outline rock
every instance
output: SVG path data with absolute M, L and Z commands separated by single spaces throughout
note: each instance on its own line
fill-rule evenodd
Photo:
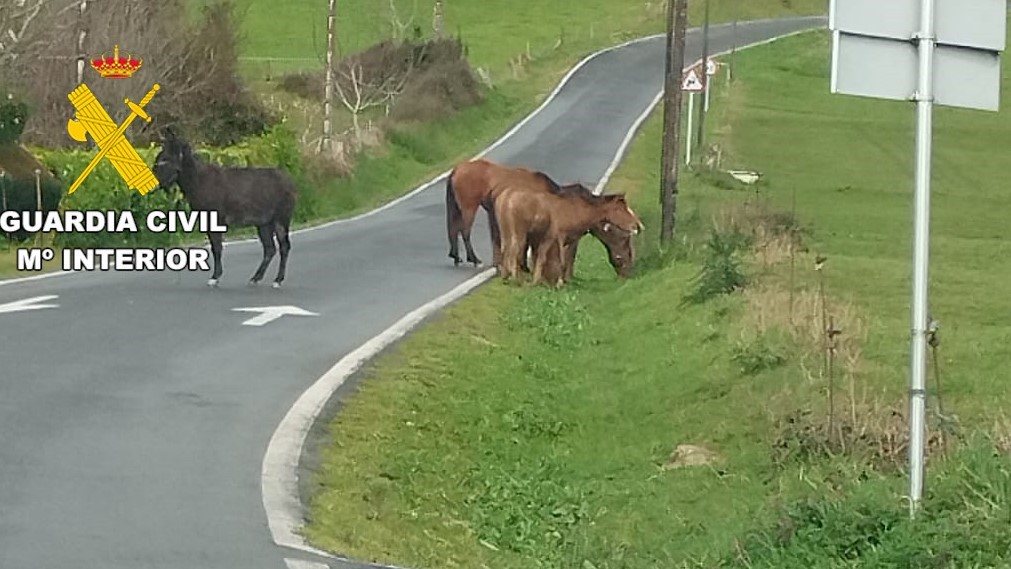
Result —
M 666 463 L 663 468 L 667 470 L 695 466 L 705 466 L 717 462 L 720 458 L 716 453 L 700 446 L 685 444 L 677 446 Z

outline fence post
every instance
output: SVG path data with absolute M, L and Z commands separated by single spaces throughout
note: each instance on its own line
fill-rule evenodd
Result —
M 37 209 L 41 214 L 43 210 L 42 203 L 41 180 L 41 170 L 37 168 L 34 171 L 36 184 L 37 204 Z M 42 233 L 40 230 L 36 235 L 36 242 L 37 246 L 41 246 Z
M 443 28 L 444 30 L 443 21 L 443 6 L 441 0 L 436 0 L 434 7 L 433 30 L 437 39 L 443 39 L 444 35 Z
M 0 169 L 0 205 L 2 208 L 0 211 L 5 212 L 7 211 L 7 200 L 6 177 L 6 171 Z M 9 253 L 10 250 L 10 234 L 6 232 L 5 233 L 6 248 Z

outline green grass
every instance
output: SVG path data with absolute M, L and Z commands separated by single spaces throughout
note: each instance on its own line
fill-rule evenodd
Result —
M 739 295 L 719 296 L 701 304 L 680 305 L 701 266 L 708 217 L 727 205 L 754 199 L 753 192 L 720 189 L 689 173 L 682 178 L 678 247 L 661 254 L 656 245 L 660 111 L 644 127 L 610 186 L 628 190 L 649 228 L 641 243 L 640 277 L 617 283 L 598 245 L 583 245 L 574 285 L 560 292 L 491 283 L 448 309 L 371 366 L 360 391 L 350 397 L 330 426 L 331 443 L 323 455 L 306 535 L 315 545 L 355 557 L 414 567 L 790 567 L 998 567 L 1009 554 L 1006 526 L 1011 516 L 1011 463 L 978 441 L 946 459 L 933 458 L 928 475 L 927 513 L 916 523 L 905 519 L 904 476 L 857 455 L 776 460 L 773 443 L 806 444 L 776 422 L 792 411 L 811 410 L 823 426 L 825 381 L 805 375 L 801 361 L 818 373 L 820 355 L 781 335 L 748 336 L 755 308 Z M 813 32 L 739 54 L 733 91 L 715 93 L 709 136 L 728 151 L 725 166 L 757 169 L 765 174 L 761 201 L 790 210 L 796 189 L 797 216 L 813 230 L 797 270 L 798 295 L 814 289 L 813 254 L 825 254 L 830 311 L 867 326 L 853 383 L 874 403 L 859 419 L 875 436 L 889 434 L 870 412 L 896 403 L 901 414 L 907 379 L 912 168 L 912 106 L 828 94 L 828 35 Z M 941 367 L 946 405 L 968 427 L 989 427 L 1003 406 L 1001 380 L 1008 359 L 1011 301 L 998 292 L 1008 276 L 1001 211 L 1011 205 L 997 165 L 1011 125 L 1004 114 L 938 109 L 935 122 L 931 310 L 942 323 Z M 701 444 L 724 457 L 714 468 L 667 470 L 660 468 L 677 443 Z M 750 287 L 788 283 L 785 263 L 763 269 L 749 262 Z
M 471 63 L 486 67 L 496 76 L 507 71 L 509 59 L 527 51 L 528 47 L 535 53 L 549 49 L 562 35 L 570 42 L 594 39 L 597 45 L 608 45 L 643 34 L 663 32 L 663 2 L 634 0 L 555 0 L 548 2 L 533 0 L 448 0 L 444 3 L 444 28 L 447 34 L 459 34 L 469 46 Z M 243 17 L 244 56 L 248 58 L 276 58 L 274 71 L 293 68 L 320 68 L 325 57 L 327 3 L 314 0 L 291 0 L 285 3 L 284 25 L 278 26 L 279 13 L 275 4 L 255 0 L 236 0 L 236 6 Z M 338 44 L 343 53 L 354 53 L 390 36 L 392 32 L 390 2 L 386 0 L 351 0 L 338 2 L 337 32 Z M 800 0 L 792 2 L 713 0 L 711 10 L 712 21 L 730 21 L 736 15 L 743 19 L 767 17 L 771 14 L 807 14 L 825 12 L 824 1 Z M 400 22 L 414 21 L 424 35 L 431 34 L 434 0 L 395 0 Z M 692 3 L 690 9 L 691 22 L 702 22 L 702 3 Z M 301 61 L 287 61 L 283 58 L 305 58 Z

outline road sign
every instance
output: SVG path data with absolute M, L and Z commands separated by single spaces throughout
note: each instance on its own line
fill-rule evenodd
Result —
M 683 78 L 682 85 L 682 90 L 689 92 L 700 92 L 704 90 L 704 84 L 700 78 L 700 71 L 697 67 L 693 67 L 686 72 Z
M 269 306 L 267 307 L 233 308 L 233 311 L 248 312 L 259 312 L 260 314 L 243 322 L 242 325 L 253 326 L 262 326 L 286 315 L 309 316 L 318 316 L 317 313 L 307 311 L 298 307 L 292 306 Z
M 707 59 L 706 72 L 707 76 L 715 75 L 718 71 L 720 65 L 721 64 L 712 59 Z
M 830 0 L 830 28 L 833 33 L 831 92 L 885 99 L 903 99 L 917 102 L 917 122 L 915 164 L 913 282 L 911 293 L 911 329 L 909 392 L 909 501 L 911 515 L 917 511 L 922 495 L 924 475 L 927 341 L 933 327 L 928 312 L 928 279 L 932 122 L 934 104 L 982 110 L 998 111 L 1000 90 L 1000 61 L 998 53 L 1005 48 L 1007 8 L 1005 0 Z
M 934 0 L 935 10 L 934 15 L 937 44 L 996 51 L 1002 51 L 1005 45 L 1007 12 L 1005 0 Z M 890 39 L 908 42 L 920 32 L 921 0 L 832 0 L 829 28 L 847 33 Z
M 916 41 L 920 28 L 921 0 L 831 0 L 830 27 L 833 32 L 832 93 L 896 100 L 913 100 L 917 90 L 919 53 Z M 1001 74 L 999 52 L 1006 46 L 1006 0 L 934 0 L 937 43 L 933 51 L 932 82 L 934 103 L 945 106 L 992 111 L 999 110 Z
M 0 314 L 7 313 L 53 308 L 56 308 L 60 305 L 52 304 L 39 304 L 39 303 L 58 298 L 58 295 L 46 295 L 29 298 L 4 304 L 0 304 Z

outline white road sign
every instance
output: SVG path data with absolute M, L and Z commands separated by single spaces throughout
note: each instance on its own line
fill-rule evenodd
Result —
M 704 90 L 704 84 L 700 78 L 699 68 L 690 68 L 685 74 L 682 83 L 682 90 L 690 92 L 700 92 Z

